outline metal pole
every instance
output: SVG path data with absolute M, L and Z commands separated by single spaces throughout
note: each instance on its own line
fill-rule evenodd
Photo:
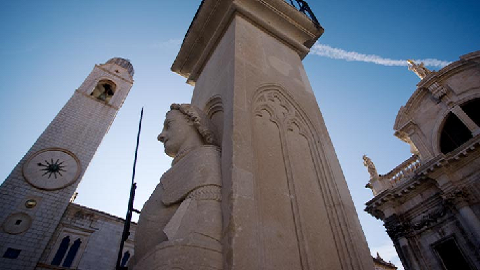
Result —
M 127 212 L 124 224 L 124 228 L 121 239 L 120 246 L 117 259 L 116 270 L 127 269 L 127 267 L 122 267 L 120 266 L 124 244 L 124 243 L 128 238 L 130 234 L 130 225 L 133 211 L 138 212 L 133 208 L 134 196 L 135 198 L 136 183 L 134 182 L 136 166 L 139 143 L 140 139 L 141 127 L 143 116 L 143 107 L 142 107 L 137 138 L 135 154 L 134 160 L 132 177 L 130 195 L 129 199 Z

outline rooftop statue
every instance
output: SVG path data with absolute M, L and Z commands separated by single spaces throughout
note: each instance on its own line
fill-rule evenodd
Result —
M 363 163 L 365 167 L 367 167 L 371 179 L 378 177 L 378 173 L 376 169 L 374 164 L 370 158 L 365 155 L 363 155 L 363 157 L 364 163 Z
M 190 104 L 172 104 L 170 110 L 166 115 L 163 130 L 157 139 L 165 145 L 165 153 L 173 158 L 172 167 L 161 177 L 160 182 L 142 209 L 138 223 L 135 239 L 135 255 L 132 263 L 135 270 L 181 269 L 185 270 L 208 269 L 222 269 L 222 247 L 220 243 L 222 227 L 221 202 L 220 148 L 217 146 L 210 121 L 200 109 Z
M 429 74 L 433 72 L 429 70 L 425 67 L 424 68 L 424 64 L 422 61 L 420 64 L 416 64 L 413 60 L 407 60 L 408 64 L 408 69 L 414 72 L 420 79 L 423 79 Z

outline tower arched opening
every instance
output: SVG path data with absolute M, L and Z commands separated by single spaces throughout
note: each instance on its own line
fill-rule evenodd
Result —
M 100 80 L 92 92 L 91 95 L 101 101 L 108 103 L 113 96 L 116 90 L 116 86 L 114 82 L 110 80 Z

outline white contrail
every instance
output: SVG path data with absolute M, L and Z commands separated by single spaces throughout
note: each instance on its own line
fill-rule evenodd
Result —
M 322 44 L 315 44 L 311 49 L 311 53 L 322 56 L 334 59 L 340 59 L 348 61 L 358 61 L 371 63 L 388 66 L 406 66 L 408 65 L 406 60 L 397 60 L 386 58 L 381 57 L 376 55 L 368 54 L 364 54 L 356 52 L 350 51 L 346 51 L 342 49 L 330 47 L 330 46 Z M 423 62 L 425 66 L 437 67 L 441 68 L 451 63 L 451 62 L 434 59 L 413 59 L 417 63 Z

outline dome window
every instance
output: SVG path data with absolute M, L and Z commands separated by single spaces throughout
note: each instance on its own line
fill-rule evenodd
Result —
M 442 153 L 446 154 L 454 150 L 469 140 L 472 136 L 470 131 L 456 115 L 450 112 L 447 116 L 441 133 L 440 142 L 440 149 Z

